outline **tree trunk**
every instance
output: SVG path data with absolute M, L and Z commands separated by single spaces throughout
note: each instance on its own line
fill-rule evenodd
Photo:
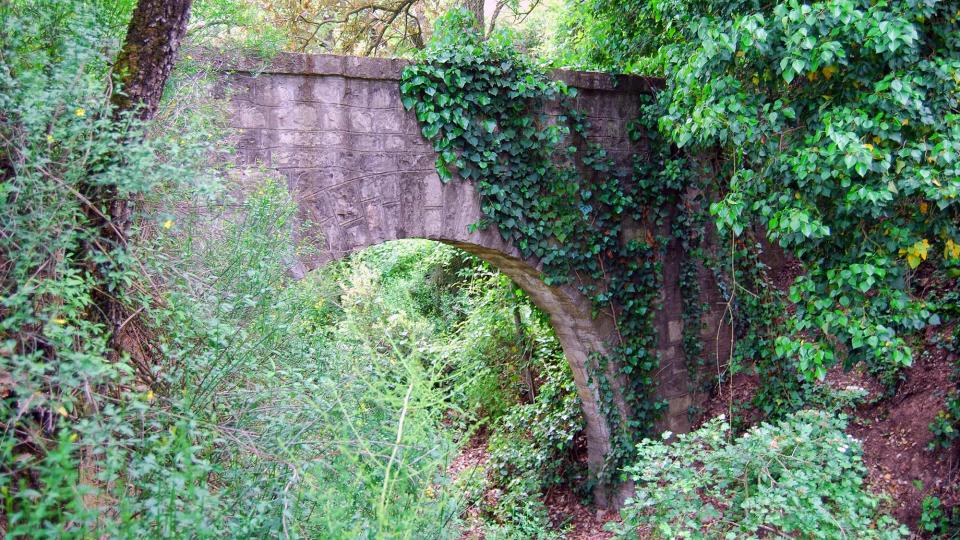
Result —
M 114 65 L 114 71 L 122 85 L 121 92 L 115 92 L 111 99 L 119 114 L 139 107 L 137 116 L 146 121 L 154 116 L 160 101 L 165 83 L 173 67 L 181 41 L 185 34 L 190 15 L 192 0 L 139 0 L 129 23 L 123 47 Z
M 521 364 L 521 374 L 522 382 L 527 390 L 527 399 L 529 403 L 534 403 L 536 399 L 537 389 L 535 386 L 535 380 L 530 365 L 530 361 L 532 357 L 532 352 L 527 345 L 526 333 L 520 309 L 520 303 L 517 298 L 517 293 L 520 289 L 515 283 L 511 282 L 511 302 L 513 305 L 513 313 L 516 336 L 516 345 L 519 356 L 518 360 Z
M 462 6 L 471 12 L 476 19 L 477 26 L 482 32 L 485 27 L 484 18 L 485 4 L 485 0 L 462 0 Z
M 112 94 L 111 101 L 114 106 L 114 119 L 120 119 L 125 113 L 134 112 L 139 119 L 146 121 L 152 119 L 158 107 L 166 81 L 173 67 L 180 44 L 187 28 L 192 0 L 140 0 L 133 12 L 123 46 L 114 65 L 114 73 L 121 88 Z M 112 251 L 122 251 L 126 249 L 132 211 L 131 201 L 119 195 L 115 186 L 89 187 L 86 194 L 92 205 L 88 217 L 98 232 L 98 238 L 88 244 L 87 249 L 95 277 L 100 285 L 94 291 L 95 317 L 111 331 L 111 349 L 114 354 L 119 354 L 125 349 L 121 335 L 123 326 L 130 317 L 127 308 L 105 286 L 110 269 L 92 262 L 99 258 L 98 252 L 109 256 Z

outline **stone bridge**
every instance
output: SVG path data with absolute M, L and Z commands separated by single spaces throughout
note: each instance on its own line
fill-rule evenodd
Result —
M 597 367 L 591 353 L 603 354 L 616 335 L 615 322 L 608 311 L 594 317 L 592 302 L 571 285 L 551 288 L 542 281 L 537 260 L 523 258 L 517 249 L 504 241 L 494 227 L 472 232 L 468 226 L 481 220 L 480 200 L 471 183 L 456 179 L 443 184 L 434 169 L 436 155 L 421 133 L 415 115 L 402 107 L 399 80 L 405 61 L 337 56 L 284 54 L 263 65 L 245 58 L 228 65 L 222 86 L 230 97 L 232 125 L 238 129 L 237 159 L 244 164 L 263 164 L 286 177 L 308 237 L 318 248 L 319 254 L 297 262 L 293 273 L 301 275 L 328 262 L 369 246 L 398 239 L 423 238 L 453 245 L 488 261 L 518 284 L 549 317 L 572 369 L 584 411 L 590 468 L 598 471 L 610 446 L 610 428 L 598 407 L 599 399 L 588 373 Z M 612 77 L 597 73 L 562 71 L 554 75 L 579 90 L 576 106 L 587 114 L 592 128 L 591 138 L 606 148 L 625 176 L 629 177 L 631 155 L 646 149 L 630 142 L 625 124 L 638 115 L 638 95 L 652 91 L 657 81 L 638 77 Z M 683 324 L 678 280 L 682 249 L 672 244 L 665 259 L 661 307 L 656 318 L 661 366 L 656 378 L 658 396 L 670 404 L 660 427 L 682 433 L 690 428 L 688 411 L 700 398 L 691 393 L 681 342 Z M 703 272 L 702 281 L 714 308 L 705 321 L 706 350 L 725 356 L 716 343 L 721 309 L 716 288 Z M 617 387 L 621 377 L 611 372 L 610 378 Z

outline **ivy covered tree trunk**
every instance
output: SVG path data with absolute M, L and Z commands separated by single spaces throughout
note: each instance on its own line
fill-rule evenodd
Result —
M 112 93 L 111 102 L 115 105 L 114 116 L 118 120 L 132 111 L 140 120 L 147 121 L 153 118 L 159 105 L 165 83 L 172 69 L 189 20 L 192 0 L 140 0 L 133 12 L 122 48 L 114 65 L 115 82 L 120 86 Z M 120 333 L 131 316 L 114 291 L 110 290 L 108 277 L 116 260 L 116 254 L 126 250 L 132 211 L 131 201 L 117 191 L 114 185 L 90 187 L 87 197 L 91 202 L 89 216 L 91 223 L 98 232 L 98 237 L 87 249 L 94 268 L 94 273 L 100 285 L 94 293 L 95 314 L 111 331 L 112 348 L 116 354 L 124 350 Z M 109 263 L 97 262 L 105 258 Z

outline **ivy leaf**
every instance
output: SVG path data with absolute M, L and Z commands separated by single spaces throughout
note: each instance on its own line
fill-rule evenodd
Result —
M 435 166 L 439 176 L 443 182 L 447 182 L 452 178 L 452 174 L 448 167 L 447 163 L 442 156 L 437 158 L 435 162 Z
M 424 137 L 428 139 L 428 140 L 432 140 L 439 132 L 440 126 L 436 124 L 429 124 L 424 126 L 421 131 Z

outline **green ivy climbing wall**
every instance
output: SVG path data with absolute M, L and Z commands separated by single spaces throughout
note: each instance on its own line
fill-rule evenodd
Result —
M 475 183 L 486 219 L 472 227 L 494 227 L 525 256 L 539 259 L 546 284 L 574 283 L 594 301 L 595 308 L 613 314 L 618 337 L 606 358 L 596 358 L 599 367 L 591 377 L 601 396 L 601 411 L 613 431 L 612 451 L 599 481 L 608 482 L 633 451 L 635 443 L 650 432 L 664 404 L 655 400 L 653 375 L 658 366 L 654 320 L 662 277 L 662 256 L 673 235 L 699 242 L 701 234 L 686 234 L 703 222 L 686 218 L 680 198 L 691 178 L 685 161 L 670 154 L 670 146 L 650 140 L 650 155 L 634 156 L 633 178 L 618 178 L 604 149 L 586 140 L 591 125 L 575 107 L 577 90 L 553 79 L 513 47 L 508 35 L 501 33 L 484 40 L 475 31 L 467 13 L 454 11 L 439 22 L 433 42 L 402 75 L 403 106 L 415 112 L 423 133 L 438 154 L 436 169 L 445 182 L 457 177 Z M 656 137 L 652 98 L 646 95 L 645 114 L 628 128 L 633 138 Z M 614 386 L 605 373 L 613 366 L 625 382 L 623 396 L 614 396 Z M 647 234 L 631 235 L 624 228 L 627 221 L 646 225 Z M 680 216 L 672 233 L 660 233 L 675 213 Z M 615 406 L 618 397 L 626 404 L 626 416 Z

